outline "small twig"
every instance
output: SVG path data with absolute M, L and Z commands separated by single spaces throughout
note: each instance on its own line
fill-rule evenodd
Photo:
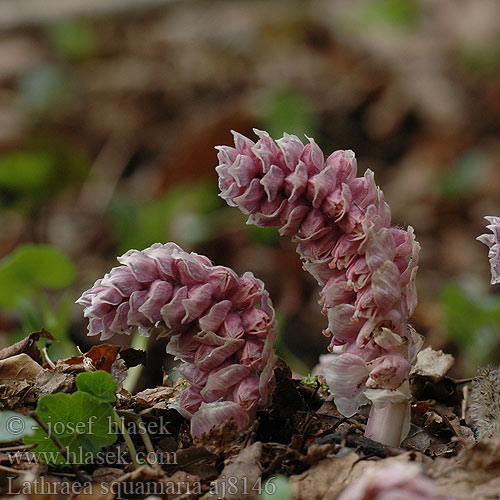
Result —
M 316 386 L 314 390 L 314 391 L 310 397 L 308 401 L 308 406 L 309 406 L 313 399 L 315 397 L 319 390 L 321 386 L 321 384 L 319 380 L 317 378 L 316 382 Z
M 21 470 L 12 468 L 6 466 L 0 465 L 0 471 L 3 471 L 9 473 L 18 475 L 19 474 L 25 474 L 29 472 L 30 471 L 25 470 Z
M 471 382 L 473 381 L 475 377 L 473 377 L 469 378 L 457 379 L 453 380 L 456 385 L 466 384 Z
M 359 449 L 367 456 L 376 456 L 382 458 L 387 458 L 388 454 L 388 447 L 382 444 L 364 436 L 356 434 L 345 434 L 341 432 L 333 432 L 315 439 L 314 444 L 323 444 L 338 443 L 344 441 L 346 446 L 350 448 Z
M 46 433 L 50 439 L 51 439 L 62 454 L 66 461 L 73 471 L 78 478 L 81 484 L 83 484 L 86 482 L 85 478 L 82 473 L 78 468 L 73 462 L 71 458 L 70 454 L 67 448 L 65 448 L 58 438 L 52 434 L 50 430 L 47 426 L 41 419 L 35 411 L 31 411 L 30 415 Z
M 336 431 L 337 428 L 344 423 L 347 422 L 348 418 L 349 417 L 343 417 L 337 421 L 330 430 L 332 432 Z
M 45 360 L 49 366 L 53 369 L 57 368 L 56 367 L 55 363 L 51 360 L 49 356 L 47 351 L 47 347 L 46 346 L 42 348 L 42 352 L 44 356 Z
M 307 438 L 308 437 L 313 424 L 313 416 L 310 412 L 304 425 L 304 427 L 301 439 L 299 443 L 298 450 L 299 452 L 304 454 L 305 443 Z
M 0 453 L 23 451 L 29 450 L 33 448 L 38 445 L 35 443 L 27 445 L 10 446 L 8 447 L 0 448 Z

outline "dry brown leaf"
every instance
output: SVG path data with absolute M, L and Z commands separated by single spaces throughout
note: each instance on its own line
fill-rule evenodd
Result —
M 297 476 L 290 476 L 290 484 L 293 492 L 295 500 L 322 500 L 326 498 L 335 498 L 345 486 L 350 483 L 349 479 L 354 465 L 359 459 L 358 454 L 352 453 L 342 458 L 328 458 L 323 460 L 307 471 Z
M 295 495 L 294 500 L 321 500 L 337 498 L 342 490 L 366 472 L 369 468 L 378 467 L 385 467 L 396 463 L 412 461 L 416 461 L 424 464 L 431 460 L 424 456 L 413 452 L 409 452 L 396 456 L 377 461 L 359 460 L 359 456 L 354 452 L 342 457 L 334 457 L 323 460 L 307 471 L 297 476 L 290 476 L 290 484 Z
M 70 365 L 90 363 L 95 370 L 103 370 L 111 372 L 112 366 L 122 346 L 118 346 L 109 344 L 99 344 L 101 345 L 94 346 L 86 353 L 81 356 L 72 357 L 60 362 L 62 363 Z
M 457 458 L 447 459 L 439 458 L 428 467 L 427 473 L 435 479 L 439 492 L 455 500 L 498 500 L 500 490 L 500 437 L 481 441 L 470 448 L 463 450 Z
M 38 374 L 44 370 L 41 366 L 28 355 L 24 353 L 12 356 L 6 359 L 0 360 L 0 379 L 5 380 L 22 380 L 35 378 Z
M 209 432 L 202 435 L 201 437 L 194 440 L 195 445 L 206 449 L 213 454 L 219 454 L 226 453 L 233 448 L 234 448 L 240 435 L 240 432 L 234 419 L 232 418 L 214 426 Z
M 41 337 L 54 341 L 57 340 L 48 332 L 43 327 L 40 331 L 34 332 L 29 335 L 20 341 L 10 346 L 0 349 L 0 361 L 16 355 L 23 353 L 28 355 L 40 364 L 42 364 L 40 353 L 36 343 Z
M 179 396 L 182 391 L 177 388 L 158 386 L 160 387 L 146 389 L 138 393 L 134 397 L 135 401 L 142 407 L 151 407 L 156 405 L 159 403 L 165 403 L 165 409 L 167 404 L 171 402 Z
M 217 480 L 213 482 L 211 491 L 202 497 L 203 500 L 209 500 L 219 498 L 223 498 L 229 500 L 240 500 L 243 498 L 250 500 L 259 500 L 258 489 L 254 487 L 257 485 L 262 472 L 260 462 L 262 451 L 262 442 L 257 442 L 242 449 L 238 455 L 229 463 L 225 467 Z
M 175 456 L 176 460 L 175 464 L 163 465 L 169 474 L 179 470 L 181 470 L 187 473 L 196 475 L 203 479 L 218 477 L 218 472 L 215 466 L 216 464 L 217 456 L 211 453 L 204 448 L 197 447 L 193 447 L 182 449 L 178 449 Z
M 69 393 L 76 390 L 75 382 L 76 376 L 74 373 L 67 373 L 64 365 L 57 365 L 55 369 L 51 370 L 45 370 L 37 375 L 35 379 L 35 384 L 41 395 L 49 394 L 53 394 L 61 392 Z

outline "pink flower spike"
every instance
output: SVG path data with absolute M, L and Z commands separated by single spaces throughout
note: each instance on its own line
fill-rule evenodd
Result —
M 240 429 L 250 421 L 249 412 L 267 401 L 267 391 L 272 378 L 275 359 L 272 348 L 277 332 L 274 309 L 262 282 L 249 273 L 239 277 L 231 269 L 214 265 L 204 256 L 185 252 L 173 243 L 154 245 L 142 251 L 131 250 L 118 259 L 124 266 L 115 268 L 102 279 L 96 281 L 94 287 L 84 292 L 77 302 L 84 306 L 84 316 L 89 318 L 89 335 L 101 335 L 102 340 L 110 339 L 115 334 L 132 334 L 137 328 L 142 336 L 154 332 L 169 339 L 166 351 L 184 362 L 180 369 L 190 386 L 184 390 L 174 407 L 186 418 L 192 419 L 193 435 L 201 435 L 214 425 L 234 417 Z M 239 136 L 237 143 L 247 151 L 251 146 Z M 242 179 L 246 179 L 244 172 L 238 172 Z
M 478 237 L 477 240 L 487 245 L 489 248 L 488 256 L 491 270 L 491 284 L 500 284 L 500 217 L 486 216 L 485 219 L 491 223 L 485 227 L 491 230 L 493 234 L 484 234 Z
M 249 213 L 248 222 L 261 227 L 280 226 L 279 234 L 291 236 L 306 269 L 323 288 L 320 303 L 328 320 L 327 334 L 334 334 L 329 349 L 341 354 L 332 364 L 331 390 L 339 411 L 352 415 L 362 403 L 368 401 L 363 394 L 367 389 L 368 373 L 374 371 L 369 384 L 377 384 L 378 390 L 391 391 L 394 386 L 404 382 L 416 345 L 410 341 L 409 319 L 416 305 L 415 277 L 420 246 L 415 240 L 412 228 L 402 229 L 391 227 L 391 213 L 382 191 L 375 183 L 373 172 L 368 169 L 363 176 L 357 177 L 357 161 L 351 150 L 336 150 L 325 160 L 321 151 L 311 139 L 306 147 L 297 137 L 286 134 L 275 143 L 266 132 L 256 131 L 260 139 L 250 154 L 246 143 L 240 138 L 234 143 L 237 153 L 248 158 L 244 163 L 229 150 L 217 168 L 222 197 L 245 213 Z M 394 429 L 402 429 L 406 416 L 407 400 L 387 412 L 396 420 Z M 246 165 L 246 171 L 233 178 L 227 172 L 233 164 Z M 251 185 L 258 181 L 265 194 L 257 193 L 248 201 Z M 378 409 L 386 411 L 384 405 L 394 404 L 388 400 L 377 397 Z M 379 411 L 376 418 L 383 419 L 384 414 Z M 484 242 L 493 244 L 492 235 Z

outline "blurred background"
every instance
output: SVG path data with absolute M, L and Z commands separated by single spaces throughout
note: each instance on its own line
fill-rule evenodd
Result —
M 86 322 L 74 300 L 115 264 L 115 258 L 130 248 L 142 249 L 155 242 L 174 241 L 240 273 L 249 270 L 264 280 L 279 314 L 280 330 L 276 351 L 297 371 L 307 375 L 329 343 L 320 333 L 327 323 L 317 303 L 319 289 L 301 266 L 292 244 L 273 229 L 264 230 L 245 225 L 245 217 L 218 198 L 215 145 L 231 143 L 230 128 L 251 136 L 253 127 L 267 129 L 275 139 L 285 132 L 314 137 L 327 155 L 335 149 L 354 149 L 361 173 L 371 167 L 392 209 L 394 224 L 413 225 L 422 247 L 417 284 L 419 303 L 413 323 L 433 347 L 456 355 L 455 376 L 471 376 L 478 366 L 500 361 L 500 287 L 491 287 L 486 247 L 474 239 L 485 231 L 483 215 L 500 215 L 500 3 L 496 0 L 209 0 L 0 0 L 0 302 L 0 348 L 43 326 L 60 340 L 48 349 L 53 360 L 74 354 L 76 344 L 84 351 L 99 340 L 86 337 Z M 162 381 L 158 362 L 146 385 Z M 114 337 L 113 342 L 126 344 L 131 339 Z M 155 349 L 160 361 L 165 359 L 162 349 Z

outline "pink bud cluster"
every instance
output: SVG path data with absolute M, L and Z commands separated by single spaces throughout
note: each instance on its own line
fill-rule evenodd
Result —
M 340 500 L 446 500 L 446 498 L 438 493 L 434 481 L 422 474 L 418 465 L 413 463 L 398 463 L 389 466 L 374 468 L 367 471 L 358 479 L 345 489 L 338 498 Z
M 375 184 L 373 172 L 368 169 L 362 177 L 357 177 L 357 164 L 353 151 L 335 151 L 327 159 L 312 138 L 306 146 L 296 136 L 286 134 L 275 143 L 266 132 L 254 130 L 259 139 L 255 142 L 234 132 L 235 147 L 218 146 L 220 196 L 230 205 L 238 207 L 249 216 L 248 222 L 261 226 L 281 226 L 279 234 L 292 236 L 305 269 L 313 275 L 322 288 L 320 302 L 328 319 L 327 336 L 333 335 L 329 350 L 340 353 L 325 375 L 339 410 L 349 416 L 356 412 L 368 389 L 396 390 L 408 377 L 411 359 L 417 349 L 415 336 L 407 322 L 416 305 L 415 278 L 419 249 L 411 226 L 407 230 L 392 226 L 390 210 L 379 187 Z
M 131 335 L 137 328 L 141 335 L 147 336 L 154 330 L 161 336 L 169 337 L 167 351 L 183 361 L 180 370 L 190 385 L 182 392 L 178 406 L 179 412 L 191 420 L 191 433 L 196 437 L 209 430 L 214 425 L 233 417 L 240 428 L 246 427 L 257 405 L 266 403 L 274 358 L 272 347 L 277 333 L 274 309 L 262 282 L 249 273 L 239 277 L 231 269 L 221 266 L 214 266 L 208 258 L 194 253 L 187 253 L 174 243 L 161 244 L 157 243 L 142 251 L 131 250 L 117 259 L 123 266 L 115 267 L 76 301 L 85 307 L 84 315 L 89 318 L 89 335 L 100 335 L 103 341 L 117 333 Z
M 486 227 L 491 230 L 493 234 L 483 234 L 476 239 L 485 244 L 489 247 L 489 251 L 488 256 L 491 269 L 491 284 L 496 284 L 500 283 L 500 217 L 488 216 L 484 218 L 490 222 Z

